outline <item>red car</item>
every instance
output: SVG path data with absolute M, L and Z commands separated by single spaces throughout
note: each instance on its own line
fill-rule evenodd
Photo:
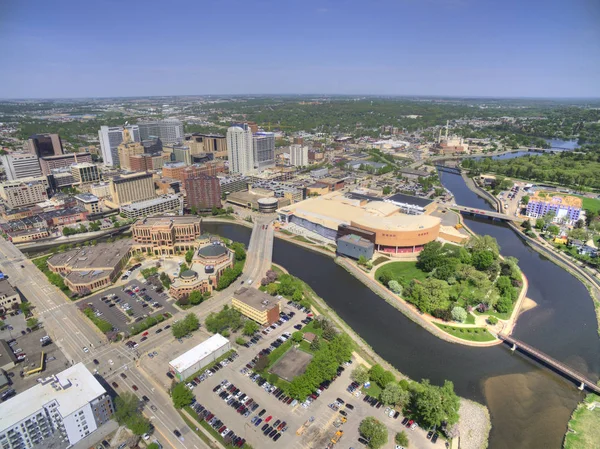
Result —
M 410 428 L 414 422 L 414 420 L 409 420 L 409 421 L 406 425 L 406 427 Z
M 264 422 L 267 423 L 272 419 L 272 416 L 271 415 L 267 417 Z
M 138 391 L 138 387 L 136 385 L 132 385 L 132 387 L 134 391 Z
M 146 336 L 149 335 L 149 332 L 147 331 L 143 333 L 142 336 Z

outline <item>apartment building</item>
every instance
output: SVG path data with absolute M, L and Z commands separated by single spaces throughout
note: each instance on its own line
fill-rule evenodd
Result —
M 9 208 L 14 209 L 42 202 L 48 199 L 47 189 L 47 185 L 40 180 L 38 181 L 18 181 L 8 181 L 0 184 L 0 196 Z
M 91 183 L 96 182 L 100 180 L 100 174 L 96 165 L 92 163 L 88 162 L 78 163 L 71 166 L 71 173 L 73 176 L 75 183 L 82 184 Z
M 554 214 L 553 222 L 564 222 L 568 224 L 572 224 L 578 221 L 581 214 L 583 202 L 581 198 L 567 195 L 555 194 L 551 192 L 540 192 L 536 191 L 527 204 L 526 216 L 533 218 L 540 218 L 551 212 Z
M 29 137 L 27 144 L 28 153 L 35 155 L 39 158 L 49 156 L 63 154 L 62 142 L 58 134 L 36 134 Z
M 46 176 L 51 174 L 53 170 L 69 167 L 74 164 L 81 163 L 92 163 L 92 158 L 90 153 L 69 153 L 68 154 L 64 154 L 52 156 L 42 157 L 39 161 L 42 172 Z
M 14 288 L 5 277 L 4 279 L 0 279 L 0 314 L 4 315 L 8 311 L 10 311 L 15 303 L 17 306 L 20 302 L 20 296 Z
M 218 178 L 214 176 L 198 175 L 196 176 L 187 178 L 184 183 L 186 192 L 187 207 L 191 209 L 193 207 L 199 210 L 208 210 L 214 207 L 221 208 L 221 186 Z
M 253 143 L 254 162 L 255 166 L 259 171 L 275 165 L 275 134 L 271 132 L 258 132 L 253 135 L 252 139 Z
M 183 198 L 179 195 L 171 194 L 169 195 L 164 195 L 150 199 L 125 205 L 120 208 L 120 212 L 125 215 L 127 219 L 138 218 L 168 212 L 175 212 L 179 214 L 183 214 Z
M 29 177 L 38 177 L 42 175 L 42 172 L 40 166 L 39 159 L 36 154 L 22 153 L 14 153 L 1 156 L 0 157 L 7 179 L 12 181 Z
M 305 146 L 297 144 L 291 144 L 290 147 L 290 165 L 297 167 L 309 166 L 309 157 L 308 146 Z
M 137 126 L 139 127 L 141 140 L 148 140 L 154 138 L 159 138 L 164 144 L 171 145 L 181 143 L 184 139 L 184 134 L 183 123 L 177 119 L 164 119 L 166 120 L 138 122 Z
M 280 308 L 280 303 L 273 297 L 257 289 L 245 287 L 243 287 L 233 293 L 232 300 L 232 307 L 240 312 L 247 317 L 255 321 L 261 325 L 269 325 L 279 320 Z
M 176 216 L 172 217 L 150 217 L 136 221 L 131 227 L 133 243 L 133 251 L 139 251 L 151 253 L 156 255 L 165 254 L 174 254 L 180 251 L 186 251 L 190 249 L 194 249 L 198 246 L 201 233 L 201 222 L 200 218 L 192 216 Z
M 227 135 L 227 144 L 229 168 L 230 173 L 239 174 L 243 174 L 254 173 L 255 167 L 252 132 L 248 124 L 240 124 L 228 128 Z
M 110 179 L 110 190 L 112 198 L 112 202 L 117 206 L 121 206 L 150 199 L 156 197 L 154 182 L 151 173 L 137 173 L 130 175 L 116 176 Z
M 96 214 L 100 212 L 99 198 L 94 195 L 89 193 L 83 193 L 75 196 L 77 203 L 78 207 L 86 210 L 90 214 Z
M 55 375 L 39 379 L 37 384 L 14 397 L 0 404 L 0 446 L 4 449 L 29 449 L 40 447 L 61 447 L 71 446 L 85 438 L 111 419 L 114 411 L 112 400 L 105 390 L 83 363 L 79 363 Z

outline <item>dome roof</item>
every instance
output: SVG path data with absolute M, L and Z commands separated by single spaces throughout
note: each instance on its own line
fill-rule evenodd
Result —
M 195 271 L 191 270 L 187 270 L 180 274 L 181 279 L 182 278 L 188 278 L 186 279 L 197 277 L 197 273 Z
M 228 250 L 225 246 L 216 244 L 212 244 L 203 247 L 198 250 L 198 255 L 202 257 L 216 257 L 227 254 Z

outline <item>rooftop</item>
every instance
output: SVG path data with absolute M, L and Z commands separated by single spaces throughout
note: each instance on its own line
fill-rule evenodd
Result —
M 95 399 L 105 394 L 106 390 L 102 386 L 87 369 L 83 363 L 79 363 L 56 375 L 45 379 L 38 379 L 38 384 L 10 399 L 0 405 L 0 433 L 11 427 L 35 413 L 54 400 L 58 403 L 57 409 L 62 417 L 67 417 Z
M 398 193 L 386 199 L 390 201 L 405 204 L 414 205 L 422 207 L 425 207 L 432 203 L 431 199 L 419 197 Z
M 16 357 L 8 343 L 4 340 L 0 340 L 0 366 L 4 366 L 9 364 L 11 362 L 16 363 L 17 361 Z M 2 416 L 0 416 L 0 424 L 1 422 Z M 0 411 L 2 410 L 0 406 Z
M 269 310 L 273 308 L 278 302 L 271 296 L 259 290 L 254 288 L 243 287 L 234 292 L 233 298 L 246 304 L 256 309 L 265 310 Z
M 17 293 L 13 286 L 12 286 L 6 278 L 2 278 L 4 279 L 0 279 L 0 298 L 9 297 L 16 295 Z
M 366 248 L 369 248 L 374 244 L 369 241 L 357 235 L 352 234 L 348 234 L 348 235 L 342 237 L 337 240 L 340 241 L 345 241 L 353 244 L 359 246 Z
M 218 244 L 211 244 L 201 247 L 197 252 L 199 256 L 206 257 L 217 257 L 225 254 L 229 251 L 225 246 Z
M 544 192 L 536 191 L 530 199 L 530 203 L 539 202 L 544 203 L 548 203 L 553 205 L 582 208 L 583 202 L 581 198 L 575 196 L 563 195 L 557 194 L 553 192 Z
M 169 364 L 172 368 L 181 373 L 191 367 L 196 363 L 220 348 L 230 343 L 229 340 L 219 334 L 216 334 L 183 354 L 175 359 L 169 362 Z
M 98 202 L 98 197 L 95 196 L 95 195 L 88 193 L 82 193 L 75 196 L 75 198 L 79 200 L 87 203 L 88 202 Z
M 173 194 L 168 195 L 163 195 L 159 197 L 153 198 L 146 200 L 137 202 L 122 206 L 120 210 L 128 210 L 130 211 L 143 209 L 157 205 L 175 200 L 179 200 L 179 195 Z
M 200 218 L 188 215 L 184 216 L 172 216 L 174 217 L 159 216 L 149 217 L 136 221 L 134 225 L 135 227 L 139 227 L 143 226 L 148 227 L 169 227 L 172 225 L 197 224 L 200 224 Z
M 125 255 L 129 250 L 131 246 L 131 239 L 124 239 L 109 243 L 100 243 L 94 246 L 86 247 L 72 250 L 54 255 L 48 260 L 48 264 L 55 266 L 62 266 L 66 265 L 75 271 L 81 271 L 106 268 L 113 268 Z

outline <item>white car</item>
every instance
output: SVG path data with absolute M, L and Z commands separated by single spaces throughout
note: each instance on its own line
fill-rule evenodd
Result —
M 86 353 L 89 353 L 89 349 L 87 347 L 83 347 L 83 351 Z
M 150 439 L 150 435 L 148 433 L 144 433 L 146 434 L 142 434 L 144 435 L 142 436 L 145 441 L 149 440 Z

